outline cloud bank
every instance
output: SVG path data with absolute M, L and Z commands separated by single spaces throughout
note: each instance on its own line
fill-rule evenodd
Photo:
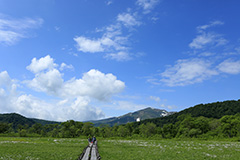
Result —
M 92 105 L 92 101 L 102 101 L 104 102 L 108 100 L 113 96 L 123 91 L 125 87 L 125 83 L 117 79 L 117 77 L 110 73 L 105 74 L 95 69 L 93 69 L 83 74 L 82 78 L 71 78 L 70 80 L 64 81 L 63 77 L 64 75 L 60 70 L 62 66 L 55 63 L 53 58 L 48 55 L 39 59 L 33 58 L 30 64 L 26 68 L 34 74 L 34 78 L 32 79 L 21 82 L 11 79 L 7 72 L 7 71 L 0 72 L 0 98 L 1 102 L 0 107 L 0 112 L 15 112 L 23 114 L 27 116 L 32 117 L 54 120 L 62 120 L 60 121 L 71 119 L 82 121 L 87 120 L 103 118 L 105 115 L 101 110 Z M 30 94 L 26 94 L 19 89 L 21 89 L 20 85 L 25 85 L 34 91 L 38 92 L 48 97 L 49 101 L 41 100 Z M 71 66 L 64 63 L 64 66 Z

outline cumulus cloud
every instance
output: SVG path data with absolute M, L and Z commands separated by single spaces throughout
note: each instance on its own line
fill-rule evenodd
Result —
M 14 44 L 22 38 L 26 38 L 29 37 L 28 34 L 28 30 L 31 29 L 38 28 L 42 25 L 43 21 L 44 20 L 40 18 L 34 19 L 29 18 L 19 19 L 13 19 L 6 16 L 0 15 L 0 44 L 12 45 Z
M 103 45 L 102 47 L 101 39 L 93 40 L 87 38 L 82 36 L 79 37 L 74 38 L 74 39 L 77 43 L 77 47 L 78 51 L 87 52 L 93 53 L 98 52 L 103 52 L 104 50 Z
M 34 73 L 37 73 L 43 71 L 47 69 L 52 69 L 56 67 L 57 65 L 56 63 L 55 65 L 53 58 L 52 58 L 48 55 L 44 57 L 43 57 L 38 60 L 35 58 L 33 58 L 30 65 L 26 67 L 29 70 Z
M 113 74 L 104 74 L 97 70 L 93 69 L 83 75 L 82 79 L 73 79 L 69 81 L 68 81 L 64 84 L 63 89 L 62 96 L 65 97 L 71 96 L 75 96 L 75 97 L 79 95 L 82 96 L 87 96 L 92 97 L 99 100 L 105 100 L 109 98 L 113 95 L 122 91 L 125 87 L 125 83 L 117 79 Z
M 114 94 L 121 92 L 125 86 L 124 82 L 117 80 L 117 77 L 110 73 L 105 74 L 97 70 L 93 69 L 83 74 L 83 77 L 79 79 L 73 78 L 65 82 L 62 77 L 64 75 L 56 68 L 53 67 L 59 65 L 53 63 L 53 59 L 49 56 L 45 56 L 47 57 L 41 58 L 38 61 L 35 57 L 32 62 L 27 68 L 35 73 L 35 79 L 24 81 L 28 86 L 33 89 L 40 92 L 44 92 L 48 94 L 57 96 L 62 97 L 67 97 L 88 96 L 100 100 L 106 100 Z M 62 62 L 60 69 L 65 66 Z M 40 65 L 45 62 L 46 65 Z
M 93 120 L 103 118 L 105 117 L 105 115 L 100 109 L 93 107 L 90 104 L 89 106 L 90 100 L 91 99 L 84 97 L 78 97 L 71 105 L 69 109 L 64 113 L 67 113 L 67 117 L 71 117 L 72 119 L 76 119 L 81 121 L 88 120 Z
M 159 0 L 137 0 L 136 4 L 143 8 L 143 13 L 146 14 L 150 13 L 153 8 L 159 3 Z
M 230 74 L 239 74 L 240 72 L 240 60 L 236 61 L 235 61 L 231 59 L 228 59 L 224 61 L 217 66 L 218 69 L 222 72 Z
M 11 83 L 11 79 L 10 76 L 9 76 L 7 71 L 2 71 L 4 72 L 0 72 L 0 86 L 9 85 Z
M 175 65 L 170 67 L 167 69 L 162 73 L 161 74 L 162 78 L 160 81 L 164 83 L 168 86 L 183 86 L 196 83 L 202 82 L 202 81 L 207 79 L 214 75 L 216 75 L 219 73 L 214 69 L 212 69 L 211 62 L 201 59 L 186 59 L 182 60 L 178 60 L 176 64 Z
M 31 89 L 40 92 L 46 96 L 51 94 L 51 97 L 48 97 L 48 101 L 42 100 L 29 94 L 27 94 L 17 89 L 18 85 L 15 80 L 11 79 L 7 72 L 7 71 L 0 72 L 0 112 L 16 112 L 24 115 L 30 117 L 40 118 L 54 120 L 60 120 L 62 121 L 70 119 L 78 120 L 82 121 L 86 120 L 103 118 L 105 115 L 101 110 L 91 105 L 93 100 L 105 101 L 109 99 L 114 95 L 120 93 L 125 87 L 125 83 L 117 79 L 117 77 L 110 73 L 105 74 L 95 69 L 93 69 L 83 74 L 83 75 L 80 79 L 73 78 L 65 82 L 62 75 L 65 75 L 58 70 L 58 66 L 50 56 L 47 56 L 39 59 L 34 58 L 31 63 L 27 68 L 35 74 L 35 77 L 31 80 L 26 80 L 20 84 L 26 85 Z M 66 63 L 62 63 L 59 69 L 66 67 Z
M 53 69 L 46 72 L 43 72 L 36 74 L 34 79 L 33 80 L 29 80 L 25 82 L 29 87 L 41 92 L 45 92 L 51 95 L 59 95 L 59 92 L 61 92 L 61 89 L 63 85 L 63 81 L 61 73 L 56 69 Z

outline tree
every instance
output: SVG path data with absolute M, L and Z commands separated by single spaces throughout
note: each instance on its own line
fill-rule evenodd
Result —
M 117 135 L 121 137 L 127 137 L 125 136 L 129 135 L 129 131 L 128 130 L 125 126 L 121 125 L 120 127 L 119 125 L 117 132 L 118 134 Z
M 82 129 L 83 135 L 87 136 L 92 135 L 92 129 L 90 128 L 93 128 L 93 123 L 89 122 L 85 122 L 87 123 L 84 123 Z
M 149 123 L 145 124 L 142 124 L 139 126 L 140 132 L 143 136 L 149 137 L 155 134 L 156 134 L 156 125 L 153 123 Z
M 1 123 L 0 121 L 0 133 L 6 133 L 10 128 L 9 124 L 5 123 Z

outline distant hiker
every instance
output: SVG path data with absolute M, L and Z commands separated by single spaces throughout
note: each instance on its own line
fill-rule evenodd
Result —
M 92 141 L 91 137 L 89 136 L 88 140 L 89 144 L 90 145 Z
M 93 145 L 96 141 L 96 137 L 94 136 L 93 136 L 92 141 Z

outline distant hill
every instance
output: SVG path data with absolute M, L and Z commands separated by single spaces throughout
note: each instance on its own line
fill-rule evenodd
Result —
M 177 117 L 181 115 L 187 114 L 191 114 L 194 117 L 198 117 L 203 116 L 209 118 L 214 118 L 218 119 L 226 115 L 234 115 L 238 113 L 240 113 L 240 99 L 237 101 L 233 100 L 229 101 L 219 102 L 204 104 L 200 104 L 193 107 L 191 107 L 176 113 L 165 117 L 156 118 L 152 119 L 147 119 L 139 123 L 135 123 L 135 125 L 139 125 L 143 123 L 147 123 L 150 122 L 154 123 L 158 126 L 162 126 L 165 124 L 170 123 L 174 123 L 178 121 Z
M 142 120 L 154 118 L 167 116 L 172 114 L 176 112 L 168 112 L 165 110 L 158 109 L 152 108 L 148 107 L 150 108 L 146 108 L 142 110 L 141 110 L 131 113 L 126 114 L 122 116 L 109 118 L 107 119 L 100 120 L 94 121 L 90 121 L 95 124 L 93 125 L 95 126 L 99 126 L 103 124 L 107 125 L 112 126 L 116 124 L 120 125 L 121 124 L 125 124 L 131 122 L 136 122 L 137 119 L 141 121 Z
M 0 114 L 0 122 L 5 123 L 12 123 L 14 129 L 16 129 L 18 125 L 26 125 L 31 126 L 36 123 L 39 123 L 43 125 L 48 124 L 54 124 L 59 123 L 61 122 L 48 121 L 44 120 L 36 119 L 27 118 L 19 114 L 15 113 L 9 113 L 7 114 Z

